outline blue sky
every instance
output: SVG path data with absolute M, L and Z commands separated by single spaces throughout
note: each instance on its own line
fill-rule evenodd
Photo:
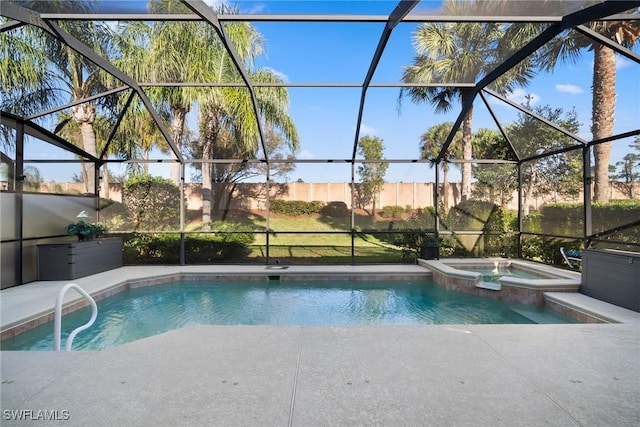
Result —
M 275 23 L 253 22 L 266 39 L 266 54 L 258 59 L 256 66 L 271 68 L 289 82 L 362 83 L 384 27 L 384 23 Z M 297 154 L 298 159 L 350 159 L 352 154 L 361 88 L 290 88 L 291 114 L 300 135 L 301 147 Z M 367 95 L 360 135 L 374 135 L 383 139 L 386 159 L 419 159 L 419 137 L 428 127 L 458 117 L 459 107 L 448 114 L 435 114 L 431 106 L 426 104 L 417 105 L 405 98 L 398 113 L 398 88 L 369 88 Z M 523 104 L 525 95 L 532 95 L 536 105 L 548 105 L 568 110 L 575 108 L 583 125 L 579 135 L 590 140 L 591 104 L 592 52 L 584 52 L 578 63 L 559 66 L 552 74 L 540 73 L 528 87 L 515 90 L 509 98 Z M 393 1 L 336 1 L 239 1 L 241 13 L 330 13 L 388 15 L 398 3 Z M 615 133 L 640 128 L 640 66 L 619 57 L 618 76 L 618 91 Z M 402 66 L 411 63 L 414 53 L 411 43 L 411 36 L 418 24 L 402 23 L 395 28 L 373 78 L 373 83 L 394 83 L 400 81 Z M 292 180 L 341 182 L 350 180 L 350 166 L 340 163 L 311 165 L 300 164 L 290 176 Z M 386 177 L 387 181 L 433 181 L 433 171 L 426 165 L 391 165 Z M 482 105 L 478 103 L 474 112 L 474 131 L 482 127 L 497 128 Z M 611 163 L 618 161 L 627 153 L 630 140 L 614 142 Z M 514 109 L 499 102 L 491 102 L 500 118 L 515 119 Z M 440 1 L 420 2 L 418 8 L 427 12 L 437 9 Z M 147 2 L 112 3 L 132 12 Z M 167 167 L 158 165 L 154 170 L 166 175 Z M 189 122 L 193 130 L 197 129 L 193 113 Z M 455 169 L 450 179 L 458 179 Z M 45 180 L 52 179 L 45 172 Z M 167 158 L 160 154 L 154 157 Z
M 344 24 L 260 23 L 253 23 L 265 37 L 267 42 L 267 55 L 259 60 L 257 65 L 271 68 L 282 74 L 287 81 L 297 83 L 314 81 L 362 83 L 365 76 L 383 28 L 383 24 Z M 346 158 L 351 157 L 361 89 L 306 89 L 290 88 L 291 112 L 301 136 L 301 149 L 297 157 L 309 159 Z M 447 120 L 454 121 L 460 111 L 456 108 L 449 114 L 435 114 L 428 104 L 415 105 L 408 99 L 403 100 L 401 112 L 397 110 L 398 88 L 369 88 L 360 133 L 374 135 L 384 139 L 386 159 L 419 158 L 419 137 L 428 127 Z M 589 141 L 591 116 L 591 86 L 593 59 L 592 52 L 584 52 L 578 63 L 559 66 L 553 74 L 541 73 L 527 87 L 516 89 L 509 98 L 523 104 L 525 95 L 532 95 L 535 105 L 548 105 L 562 108 L 566 111 L 575 108 L 582 126 L 580 136 Z M 622 58 L 618 58 L 618 92 L 615 133 L 640 128 L 640 66 Z M 373 78 L 374 83 L 399 82 L 403 65 L 411 62 L 414 55 L 410 37 L 418 24 L 400 24 L 393 33 Z M 474 130 L 483 127 L 497 128 L 484 107 L 478 103 L 474 112 Z M 412 171 L 413 176 L 405 176 L 402 169 L 387 174 L 387 180 L 425 179 L 423 171 Z M 628 151 L 628 140 L 614 143 L 612 154 L 612 164 L 621 159 Z M 342 4 L 341 13 L 362 13 L 362 2 L 329 2 Z M 491 102 L 500 118 L 515 117 L 513 109 L 500 102 Z M 298 169 L 293 175 L 308 180 L 317 179 L 318 173 L 304 165 L 305 171 Z M 262 2 L 261 12 L 279 13 L 278 9 L 269 7 L 281 2 Z M 389 2 L 373 2 L 380 8 L 389 7 Z M 354 5 L 354 11 L 344 10 L 347 4 Z M 331 180 L 331 174 L 326 174 L 325 180 Z M 320 172 L 326 169 L 326 165 L 318 168 Z

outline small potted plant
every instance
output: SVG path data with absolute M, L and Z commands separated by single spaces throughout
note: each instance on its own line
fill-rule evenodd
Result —
M 80 241 L 87 241 L 99 237 L 105 233 L 106 229 L 101 223 L 90 223 L 86 221 L 89 217 L 86 211 L 83 210 L 77 215 L 78 221 L 67 225 L 66 230 L 67 234 L 72 235 L 76 235 Z

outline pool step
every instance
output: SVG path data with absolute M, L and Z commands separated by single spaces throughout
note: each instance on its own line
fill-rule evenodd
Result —
M 537 311 L 520 309 L 516 309 L 512 308 L 511 310 L 516 313 L 525 318 L 537 324 L 554 324 L 561 323 L 555 315 L 542 311 Z
M 500 291 L 501 289 L 501 284 L 492 282 L 481 281 L 475 285 L 478 288 L 496 291 Z

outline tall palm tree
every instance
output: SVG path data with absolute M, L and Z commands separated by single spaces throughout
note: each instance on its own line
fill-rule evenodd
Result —
M 210 59 L 203 52 L 213 52 L 209 46 L 200 44 L 201 40 L 198 36 L 205 24 L 198 22 L 156 21 L 152 23 L 140 22 L 129 22 L 120 27 L 118 41 L 122 56 L 115 64 L 138 81 L 163 83 L 182 82 L 204 82 L 203 75 Z M 173 144 L 178 150 L 182 150 L 185 134 L 186 118 L 199 96 L 199 89 L 194 87 L 152 87 L 145 90 L 157 109 L 170 111 L 170 126 Z M 148 9 L 153 13 L 190 13 L 189 9 L 179 0 L 148 0 Z M 177 186 L 180 182 L 180 164 L 176 162 L 171 165 L 171 179 Z M 171 157 L 178 159 L 172 151 Z
M 200 119 L 203 159 L 208 160 L 218 157 L 224 152 L 233 153 L 234 158 L 254 158 L 260 147 L 259 140 L 259 132 L 251 98 L 247 89 L 241 88 L 225 87 L 211 92 L 200 101 L 201 112 Z M 288 114 L 289 100 L 286 88 L 280 87 L 262 87 L 255 91 L 261 121 L 279 133 L 291 150 L 297 150 L 299 142 L 297 132 L 293 121 Z M 212 206 L 212 185 L 214 178 L 212 164 L 205 162 L 202 166 L 203 192 L 203 223 L 209 223 L 212 209 L 217 210 L 218 206 Z M 271 70 L 263 69 L 250 73 L 250 80 L 261 83 L 282 83 L 282 79 Z M 219 204 L 222 195 L 218 194 L 215 200 L 215 205 Z
M 214 87 L 199 92 L 197 97 L 200 113 L 200 151 L 204 160 L 210 160 L 223 155 L 239 158 L 254 158 L 259 148 L 259 132 L 252 101 L 248 89 L 239 87 Z M 194 49 L 190 51 L 191 58 L 196 59 L 198 64 L 196 79 L 216 83 L 242 83 L 240 74 L 220 38 L 211 26 L 200 24 L 189 33 Z M 255 58 L 263 53 L 264 38 L 251 24 L 238 22 L 225 25 L 225 33 L 228 40 L 233 45 L 237 58 L 250 75 L 251 81 L 269 83 L 282 83 L 281 79 L 271 70 L 253 70 Z M 288 107 L 288 91 L 280 86 L 272 88 L 260 88 L 254 91 L 258 106 L 261 121 L 281 134 L 294 150 L 299 142 L 296 129 L 287 113 Z M 212 163 L 205 162 L 201 165 L 203 185 L 203 223 L 207 224 L 211 221 L 212 199 L 212 184 L 215 179 Z M 218 13 L 236 14 L 238 9 L 222 4 L 217 9 Z M 221 194 L 216 196 L 216 204 L 220 204 Z
M 0 41 L 4 57 L 2 64 L 2 73 L 7 91 L 3 93 L 2 108 L 24 115 L 45 109 L 59 104 L 65 101 L 77 101 L 106 90 L 107 75 L 104 71 L 60 41 L 42 30 L 28 25 L 15 30 L 11 35 L 2 34 Z M 88 21 L 62 21 L 58 24 L 73 36 L 106 58 L 109 57 L 110 30 L 104 24 Z M 89 154 L 96 156 L 96 138 L 93 126 L 96 118 L 97 100 L 74 105 L 71 109 L 71 117 L 81 127 L 81 147 Z M 53 1 L 55 8 L 61 12 L 86 12 L 90 7 L 89 3 L 67 0 Z M 94 165 L 82 164 L 86 192 L 93 192 L 95 185 Z M 26 8 L 37 9 L 38 1 L 23 1 L 18 4 Z M 58 123 L 58 131 L 70 121 Z
M 416 52 L 412 65 L 406 66 L 401 77 L 404 83 L 475 83 L 499 64 L 511 53 L 532 38 L 536 30 L 531 26 L 510 26 L 500 23 L 484 23 L 466 22 L 464 23 L 426 23 L 419 26 L 413 36 L 413 45 Z M 415 102 L 429 102 L 434 106 L 436 112 L 443 113 L 451 110 L 455 102 L 465 105 L 475 93 L 474 87 L 417 87 L 401 90 L 401 98 L 405 93 Z M 495 81 L 495 90 L 504 93 L 511 91 L 517 85 L 525 85 L 532 76 L 532 58 L 527 58 Z M 506 7 L 505 1 L 485 2 L 477 1 L 449 0 L 442 5 L 445 13 L 451 15 L 470 15 L 477 14 L 479 9 Z M 462 159 L 468 161 L 472 159 L 472 132 L 473 108 L 469 108 L 462 124 Z M 471 196 L 471 163 L 462 163 L 462 201 Z M 509 38 L 503 37 L 509 29 L 512 34 Z
M 424 159 L 435 159 L 439 154 L 449 134 L 451 133 L 453 126 L 453 122 L 445 122 L 430 127 L 420 136 L 420 144 L 421 157 Z M 446 212 L 449 208 L 449 183 L 448 179 L 449 165 L 448 159 L 461 158 L 461 137 L 460 130 L 458 130 L 451 145 L 445 154 L 442 167 L 443 173 L 443 205 Z
M 615 52 L 610 48 L 576 31 L 570 30 L 557 37 L 545 46 L 542 51 L 543 67 L 547 70 L 552 70 L 558 62 L 575 62 L 585 50 L 594 51 L 592 85 L 593 95 L 592 100 L 592 124 L 591 129 L 593 141 L 612 136 L 613 132 L 615 113 L 616 89 L 616 63 Z M 640 21 L 636 20 L 626 21 L 600 21 L 591 23 L 586 26 L 598 33 L 629 48 L 635 45 L 640 37 Z M 610 197 L 608 172 L 611 147 L 611 142 L 594 145 L 594 200 L 600 202 L 608 202 Z M 638 13 L 638 8 L 634 8 L 634 12 Z

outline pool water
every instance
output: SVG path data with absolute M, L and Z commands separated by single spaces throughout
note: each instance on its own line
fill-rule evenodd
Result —
M 572 323 L 570 319 L 554 312 L 445 290 L 428 281 L 327 282 L 258 282 L 216 281 L 178 282 L 127 290 L 98 302 L 98 316 L 95 325 L 75 336 L 73 350 L 100 350 L 194 324 L 229 325 L 329 325 L 337 326 L 358 325 L 463 324 L 503 324 L 536 323 L 528 319 L 544 318 L 546 323 Z M 53 346 L 53 326 L 51 322 L 6 340 L 1 343 L 1 350 L 51 350 Z M 63 345 L 72 329 L 85 323 L 90 318 L 90 308 L 86 307 L 63 317 Z M 525 316 L 523 312 L 537 313 L 537 317 Z
M 506 276 L 527 279 L 539 279 L 542 277 L 533 274 L 518 270 L 513 270 L 505 268 L 488 268 L 484 269 L 478 268 L 469 269 L 469 271 L 477 272 L 483 275 L 481 280 L 487 282 L 498 283 L 498 278 Z

